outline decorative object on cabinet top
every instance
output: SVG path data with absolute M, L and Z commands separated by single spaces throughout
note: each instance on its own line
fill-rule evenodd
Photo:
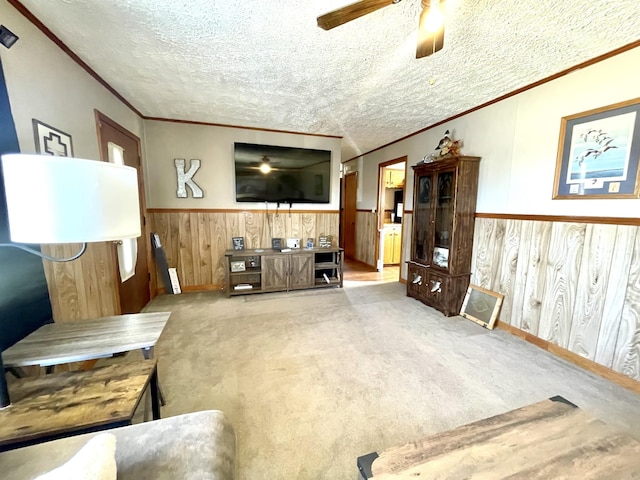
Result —
M 439 159 L 449 157 L 461 155 L 460 150 L 462 146 L 462 140 L 453 140 L 450 130 L 446 130 L 443 138 L 439 142 L 435 149 L 435 151 L 424 156 L 422 160 L 417 165 L 425 163 L 430 163 Z

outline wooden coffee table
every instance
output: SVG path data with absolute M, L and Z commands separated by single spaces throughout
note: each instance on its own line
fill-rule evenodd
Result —
M 547 400 L 397 447 L 359 457 L 357 463 L 362 479 L 386 480 L 416 478 L 432 479 L 513 478 L 539 479 L 562 478 L 591 479 L 640 478 L 640 443 L 632 437 L 592 417 L 561 397 L 554 397 Z
M 156 363 L 153 359 L 134 363 L 125 363 L 92 369 L 17 379 L 11 386 L 12 405 L 0 411 L 0 451 L 8 450 L 67 436 L 131 424 L 133 417 L 146 389 L 150 388 L 153 419 L 160 419 Z
M 152 312 L 148 313 L 127 314 L 84 320 L 46 324 L 1 353 L 5 368 L 37 365 L 44 367 L 73 362 L 110 357 L 115 354 L 141 348 L 146 357 L 153 357 L 153 350 L 171 314 L 170 312 Z
M 145 359 L 152 359 L 154 355 L 154 348 L 172 312 L 147 312 L 149 313 L 126 314 L 69 322 L 58 322 L 44 325 L 1 353 L 4 367 L 11 370 L 16 376 L 25 377 L 21 367 L 34 365 L 47 368 L 49 374 L 55 365 L 112 357 L 115 354 L 140 349 Z M 164 402 L 161 390 L 159 390 L 160 399 L 163 406 Z M 9 390 L 9 397 L 14 394 Z

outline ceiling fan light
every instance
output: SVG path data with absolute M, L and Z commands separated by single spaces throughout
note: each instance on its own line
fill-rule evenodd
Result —
M 442 8 L 444 4 L 444 0 L 440 1 L 436 0 L 432 1 L 426 0 L 422 0 L 422 5 L 423 9 L 421 13 L 418 28 L 418 39 L 416 51 L 416 58 L 422 58 L 433 54 L 441 50 L 444 46 L 445 18 Z
M 424 29 L 427 33 L 434 33 L 439 31 L 443 27 L 445 18 L 444 14 L 440 7 L 440 1 L 434 0 L 429 8 L 424 9 L 421 15 L 420 28 Z

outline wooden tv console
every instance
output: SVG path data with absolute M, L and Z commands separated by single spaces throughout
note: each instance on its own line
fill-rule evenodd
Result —
M 226 262 L 225 279 L 225 291 L 227 296 L 267 292 L 286 291 L 300 289 L 332 287 L 343 287 L 343 248 L 304 248 L 281 251 L 270 249 L 242 250 L 226 250 L 225 255 Z

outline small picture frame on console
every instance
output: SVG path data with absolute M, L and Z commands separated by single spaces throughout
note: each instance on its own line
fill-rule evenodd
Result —
M 331 248 L 332 246 L 332 237 L 331 235 L 327 235 L 321 234 L 319 237 L 318 246 L 321 248 Z
M 246 268 L 245 261 L 232 261 L 230 262 L 231 272 L 242 272 L 246 271 Z
M 282 239 L 280 238 L 272 238 L 271 241 L 271 245 L 273 250 L 275 250 L 280 251 L 282 248 Z
M 299 249 L 300 247 L 300 239 L 298 238 L 287 238 L 286 240 L 286 244 L 287 248 L 295 249 Z
M 244 237 L 234 237 L 232 238 L 233 250 L 244 250 L 245 247 L 244 242 Z

